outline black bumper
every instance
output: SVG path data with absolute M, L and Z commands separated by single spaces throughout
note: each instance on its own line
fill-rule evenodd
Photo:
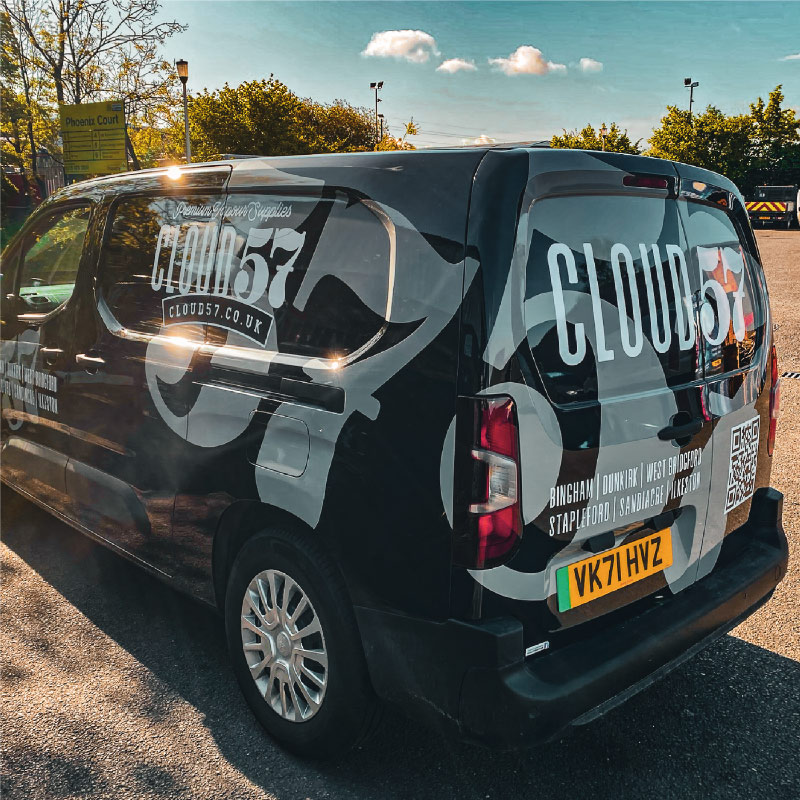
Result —
M 754 496 L 748 523 L 734 534 L 742 544 L 735 557 L 717 565 L 712 573 L 687 589 L 619 623 L 571 643 L 525 659 L 522 624 L 513 617 L 472 623 L 455 620 L 433 622 L 366 608 L 356 608 L 371 678 L 378 694 L 416 716 L 450 730 L 461 737 L 496 747 L 513 748 L 557 738 L 568 727 L 589 722 L 655 681 L 731 629 L 766 602 L 786 572 L 789 547 L 781 524 L 783 495 L 773 489 L 759 489 Z

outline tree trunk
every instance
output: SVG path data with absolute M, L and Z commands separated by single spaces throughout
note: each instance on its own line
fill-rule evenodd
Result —
M 53 77 L 56 91 L 56 95 L 58 104 L 64 104 L 64 89 L 62 71 L 60 67 L 53 68 Z
M 141 166 L 132 144 L 126 127 L 125 133 L 126 147 L 131 158 L 135 170 L 140 170 Z
M 37 174 L 37 156 L 32 120 L 29 113 L 27 124 L 28 139 L 31 150 L 31 168 L 34 179 Z

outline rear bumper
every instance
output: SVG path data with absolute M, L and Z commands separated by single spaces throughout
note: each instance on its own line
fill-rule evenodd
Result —
M 438 723 L 467 739 L 498 747 L 512 748 L 555 739 L 568 727 L 589 722 L 655 681 L 725 633 L 766 602 L 787 571 L 788 547 L 781 523 L 783 495 L 773 489 L 759 489 L 753 499 L 749 522 L 739 531 L 745 543 L 738 555 L 686 590 L 622 622 L 567 645 L 525 659 L 522 625 L 512 617 L 475 623 L 450 620 L 439 623 L 368 609 L 356 609 L 372 681 L 379 695 L 430 722 Z
M 785 212 L 767 212 L 752 214 L 750 216 L 751 224 L 766 224 L 772 222 L 786 222 L 793 219 L 794 212 Z

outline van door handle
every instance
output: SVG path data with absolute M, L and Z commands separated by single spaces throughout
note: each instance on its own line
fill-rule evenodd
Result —
M 86 372 L 93 374 L 101 367 L 105 366 L 105 360 L 95 351 L 90 350 L 88 353 L 79 353 L 75 355 L 75 359 L 76 363 L 82 366 Z
M 41 347 L 39 351 L 47 365 L 53 366 L 63 354 L 63 350 L 59 348 L 55 348 Z
M 704 420 L 697 418 L 684 423 L 667 426 L 658 432 L 658 438 L 663 441 L 671 441 L 675 440 L 688 439 L 702 430 Z

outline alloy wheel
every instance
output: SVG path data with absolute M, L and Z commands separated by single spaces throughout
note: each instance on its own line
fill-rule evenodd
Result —
M 269 569 L 261 572 L 250 581 L 243 598 L 241 613 L 241 635 L 243 651 L 252 677 L 266 702 L 281 718 L 294 722 L 303 722 L 312 718 L 321 708 L 328 681 L 328 656 L 320 620 L 307 594 L 295 580 L 281 571 Z

